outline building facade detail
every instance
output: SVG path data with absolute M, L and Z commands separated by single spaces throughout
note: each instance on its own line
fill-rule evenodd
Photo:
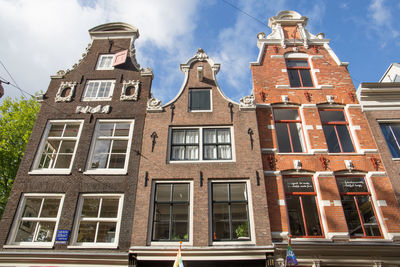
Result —
M 55 98 L 55 102 L 69 102 L 71 101 L 73 96 L 74 96 L 75 88 L 77 84 L 77 82 L 62 82 L 59 88 Z
M 140 82 L 139 80 L 133 81 L 135 80 L 125 81 L 124 79 L 120 100 L 123 101 L 137 101 L 139 95 L 140 89 Z

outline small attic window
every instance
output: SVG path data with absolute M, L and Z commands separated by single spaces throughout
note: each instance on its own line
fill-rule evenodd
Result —
M 104 54 L 99 56 L 96 67 L 96 70 L 112 70 L 114 69 L 113 65 L 115 56 L 114 54 Z
M 189 111 L 194 112 L 211 111 L 211 90 L 209 89 L 189 89 Z

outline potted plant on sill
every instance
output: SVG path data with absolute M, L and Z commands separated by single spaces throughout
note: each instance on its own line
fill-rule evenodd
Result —
M 236 235 L 238 239 L 249 239 L 248 222 L 245 222 L 237 226 L 237 228 L 235 230 Z

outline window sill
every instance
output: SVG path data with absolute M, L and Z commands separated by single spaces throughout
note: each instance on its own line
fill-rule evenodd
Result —
M 88 98 L 83 98 L 82 101 L 85 102 L 96 102 L 107 101 L 111 101 L 112 99 L 112 97 L 108 98 L 98 98 L 94 99 Z
M 211 110 L 190 110 L 187 112 L 192 113 L 207 112 L 214 112 Z
M 71 169 L 42 169 L 38 170 L 33 170 L 27 173 L 30 175 L 70 175 L 71 173 Z
M 88 170 L 83 173 L 85 175 L 125 175 L 127 174 L 127 170 L 125 169 L 101 169 L 97 170 Z
M 156 246 L 160 247 L 167 246 L 178 246 L 180 241 L 164 241 L 166 242 L 160 241 L 152 241 L 150 244 L 150 246 Z M 182 241 L 182 245 L 187 246 L 192 246 L 193 244 L 193 242 L 189 241 Z
M 245 241 L 234 240 L 230 241 L 214 241 L 212 242 L 212 246 L 224 246 L 241 245 L 255 245 L 255 242 L 251 240 Z
M 169 160 L 168 163 L 175 164 L 179 164 L 190 163 L 188 164 L 195 163 L 228 163 L 237 162 L 233 159 L 229 159 L 231 160 L 183 160 L 179 161 L 173 160 Z
M 291 155 L 313 155 L 313 154 L 305 152 L 292 152 L 294 153 L 288 152 L 278 152 L 275 154 L 280 155 L 288 156 Z
M 3 248 L 6 249 L 24 248 L 41 249 L 52 249 L 54 247 L 53 244 L 54 243 L 48 244 L 39 244 L 35 243 L 37 244 L 32 244 L 14 245 L 3 245 Z
M 392 158 L 393 161 L 400 161 L 400 158 Z
M 362 242 L 380 242 L 385 243 L 383 242 L 388 242 L 392 243 L 392 241 L 390 240 L 384 239 L 384 237 L 361 237 L 359 238 L 350 238 L 349 242 L 355 242 L 353 243 Z
M 98 68 L 95 70 L 114 70 L 114 67 L 110 67 L 112 68 Z
M 104 249 L 118 249 L 118 245 L 116 244 L 84 244 L 80 245 L 70 245 L 66 247 L 69 249 Z
M 278 89 L 286 89 L 303 90 L 317 90 L 326 89 L 330 89 L 335 88 L 331 85 L 321 85 L 314 87 L 292 87 L 289 85 L 276 85 L 275 88 Z
M 349 156 L 357 156 L 366 155 L 362 153 L 350 152 L 342 152 L 336 153 L 338 152 L 333 153 L 329 153 L 328 151 L 328 156 L 338 156 L 342 155 Z

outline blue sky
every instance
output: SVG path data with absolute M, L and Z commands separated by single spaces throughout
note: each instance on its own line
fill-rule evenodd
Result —
M 221 64 L 221 69 L 217 77 L 220 87 L 227 96 L 237 101 L 242 97 L 251 93 L 252 86 L 249 63 L 256 60 L 258 53 L 256 34 L 260 32 L 271 33 L 267 26 L 268 18 L 283 10 L 294 10 L 309 18 L 307 28 L 313 35 L 323 31 L 327 38 L 331 39 L 331 46 L 341 60 L 350 62 L 349 69 L 356 89 L 360 82 L 377 82 L 392 62 L 400 62 L 400 19 L 395 16 L 400 13 L 400 0 L 324 0 L 195 0 L 35 0 L 0 0 L 0 59 L 22 89 L 32 94 L 38 91 L 46 91 L 51 75 L 62 69 L 67 69 L 77 62 L 90 40 L 87 30 L 93 27 L 107 22 L 120 21 L 129 23 L 139 28 L 140 38 L 135 42 L 138 62 L 143 67 L 152 67 L 154 74 L 152 90 L 154 96 L 166 103 L 176 95 L 182 84 L 184 76 L 179 67 L 179 63 L 184 63 L 195 54 L 198 48 L 203 48 L 214 61 Z M 4 85 L 6 96 L 19 97 L 21 93 L 15 88 Z M 11 81 L 6 71 L 0 65 L 0 78 Z M 228 2 L 252 16 L 248 16 L 226 3 Z

